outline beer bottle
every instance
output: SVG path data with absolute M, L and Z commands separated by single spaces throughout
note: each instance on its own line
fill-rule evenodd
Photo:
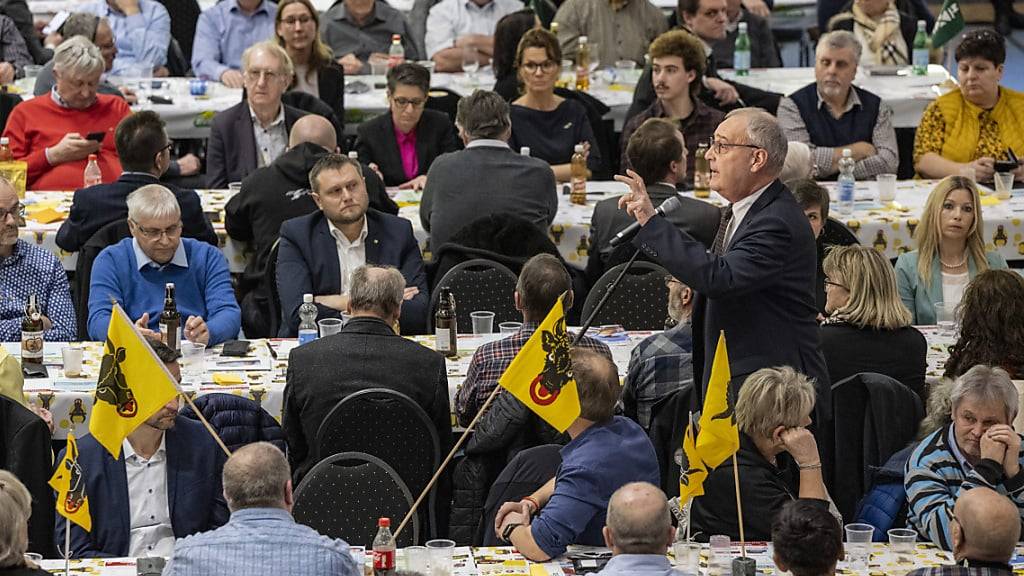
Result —
M 697 198 L 708 198 L 710 195 L 710 171 L 709 162 L 705 156 L 710 146 L 705 142 L 701 142 L 695 152 L 694 181 L 694 193 Z
M 586 205 L 587 201 L 586 190 L 587 172 L 588 172 L 584 148 L 583 144 L 576 144 L 574 148 L 574 153 L 571 158 L 570 164 L 571 174 L 571 183 L 570 202 L 574 204 Z
M 457 328 L 456 307 L 454 297 L 449 288 L 443 286 L 439 295 L 439 302 L 435 318 L 435 334 L 436 340 L 435 349 L 448 357 L 457 357 Z
M 43 363 L 44 335 L 44 325 L 41 313 L 38 306 L 36 294 L 32 293 L 29 297 L 21 327 L 21 359 L 23 363 L 27 362 L 39 364 Z
M 174 292 L 175 287 L 174 283 L 166 283 L 165 288 L 165 295 L 164 308 L 160 316 L 159 323 L 159 327 L 160 337 L 164 344 L 174 351 L 180 349 L 181 333 L 181 316 L 176 307 Z

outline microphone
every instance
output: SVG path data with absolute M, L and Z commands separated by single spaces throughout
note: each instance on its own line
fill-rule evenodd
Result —
M 619 232 L 610 240 L 609 244 L 613 248 L 631 239 L 637 234 L 641 227 L 640 221 L 636 221 L 631 224 Z M 662 204 L 656 208 L 656 215 L 660 215 L 664 216 L 680 208 L 681 202 L 678 195 L 669 196 Z

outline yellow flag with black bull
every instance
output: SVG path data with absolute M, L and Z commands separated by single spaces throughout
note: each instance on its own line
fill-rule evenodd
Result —
M 89 424 L 89 432 L 117 459 L 120 455 L 124 439 L 136 428 L 178 394 L 177 386 L 150 346 L 142 338 L 119 305 L 115 303 L 112 309 L 96 391 L 96 397 Z
M 499 380 L 499 385 L 511 393 L 539 416 L 560 432 L 564 432 L 580 414 L 580 406 L 576 382 L 573 378 L 571 356 L 571 340 L 566 329 L 563 299 L 564 293 L 556 302 L 544 320 L 515 357 Z
M 696 446 L 693 421 L 689 419 L 685 434 L 682 447 L 680 452 L 681 456 L 679 460 L 680 472 L 680 504 L 685 503 L 689 498 L 704 495 L 703 484 L 708 474 L 707 469 Z
M 731 374 L 724 332 L 721 332 L 714 357 L 709 382 L 699 423 L 699 431 L 696 441 L 696 448 L 706 466 L 711 469 L 715 468 L 739 449 L 739 439 L 735 411 L 735 400 L 730 388 Z
M 78 449 L 73 433 L 69 432 L 67 436 L 67 445 L 64 457 L 58 464 L 49 484 L 57 493 L 56 510 L 59 514 L 87 531 L 91 531 L 92 524 L 88 496 L 85 489 L 85 480 L 80 466 L 78 462 Z

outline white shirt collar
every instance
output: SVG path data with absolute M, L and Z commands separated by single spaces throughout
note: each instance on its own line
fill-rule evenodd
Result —
M 166 451 L 166 447 L 165 443 L 166 437 L 166 433 L 163 433 L 158 448 L 151 457 L 147 460 L 138 455 L 127 438 L 123 440 L 123 454 L 125 462 L 133 458 L 145 461 L 161 461 L 165 459 Z
M 167 265 L 161 265 L 152 260 L 141 248 L 137 240 L 133 238 L 132 243 L 137 262 L 137 269 L 141 270 L 148 265 L 161 269 Z M 188 268 L 187 256 L 183 245 L 183 241 L 179 238 L 179 243 L 174 255 L 169 263 L 184 268 Z
M 733 216 L 729 223 L 728 229 L 725 240 L 725 246 L 727 247 L 731 241 L 734 234 L 745 216 L 753 205 L 771 184 L 769 184 L 750 195 L 732 204 L 732 208 Z
M 346 235 L 328 219 L 328 226 L 331 234 L 339 244 L 345 247 L 357 247 L 363 244 L 368 234 L 368 221 L 364 214 L 363 221 L 363 225 L 359 236 L 355 241 L 350 241 Z
M 493 147 L 510 149 L 508 143 L 505 141 L 494 139 L 477 139 L 469 142 L 465 147 L 466 149 L 478 147 Z
M 280 124 L 284 123 L 285 119 L 284 110 L 284 105 L 282 102 L 279 106 L 279 112 L 273 121 L 268 125 L 266 129 L 270 129 Z M 254 110 L 250 104 L 249 108 L 252 121 L 254 126 L 261 127 L 262 129 L 262 125 Z

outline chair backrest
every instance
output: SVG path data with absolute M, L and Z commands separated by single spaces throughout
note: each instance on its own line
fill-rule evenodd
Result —
M 293 515 L 296 521 L 311 527 L 324 536 L 343 539 L 351 545 L 371 546 L 377 531 L 377 519 L 387 516 L 393 520 L 395 528 L 412 507 L 414 500 L 409 490 L 395 471 L 379 458 L 361 452 L 346 452 L 331 456 L 315 465 L 295 489 Z M 411 526 L 400 533 L 396 543 L 400 548 L 420 542 L 420 524 L 418 516 L 414 514 Z
M 860 243 L 855 234 L 843 223 L 831 217 L 827 218 L 821 234 L 821 242 L 826 246 L 837 246 L 856 245 Z
M 458 332 L 464 334 L 472 333 L 472 323 L 470 314 L 474 311 L 491 311 L 495 313 L 494 324 L 496 332 L 498 323 L 510 321 L 521 321 L 522 315 L 514 306 L 514 293 L 518 278 L 516 274 L 500 263 L 484 259 L 474 259 L 459 264 L 450 269 L 437 284 L 438 288 L 432 291 L 428 327 L 432 332 L 434 314 L 438 305 L 441 288 L 451 289 L 455 299 Z
M 428 97 L 425 108 L 439 111 L 445 113 L 450 119 L 454 126 L 456 119 L 458 102 L 460 101 L 461 95 L 447 88 L 433 87 L 428 91 Z
M 95 259 L 103 249 L 120 241 L 130 236 L 127 219 L 120 219 L 106 225 L 96 232 L 83 246 L 78 253 L 75 274 L 75 308 L 79 340 L 89 340 L 88 329 L 88 323 L 89 311 L 88 307 L 92 265 Z
M 668 289 L 665 283 L 665 277 L 669 275 L 665 269 L 655 263 L 636 261 L 632 266 L 593 321 L 593 326 L 616 324 L 621 325 L 627 330 L 655 330 L 662 329 L 667 315 Z M 626 264 L 620 264 L 608 270 L 602 275 L 591 289 L 583 306 L 582 318 L 588 318 L 608 288 Z
M 192 401 L 232 452 L 245 445 L 260 441 L 270 442 L 285 452 L 287 448 L 282 428 L 262 406 L 260 401 L 237 395 L 224 393 L 213 393 L 195 397 Z M 199 422 L 199 417 L 189 406 L 185 406 L 179 414 Z M 264 394 L 259 394 L 261 401 Z
M 277 336 L 281 325 L 284 320 L 282 316 L 282 306 L 276 274 L 280 240 L 278 237 L 270 248 L 266 262 L 266 269 L 262 282 L 266 288 L 266 292 L 268 296 L 268 303 L 270 307 L 268 322 L 270 335 Z
M 197 22 L 202 9 L 196 0 L 158 0 L 167 10 L 169 16 L 172 36 L 177 42 L 186 62 L 191 62 L 192 50 Z
M 679 495 L 680 464 L 679 456 L 689 414 L 697 414 L 695 387 L 692 383 L 683 386 L 657 401 L 652 408 L 650 426 L 648 434 L 657 456 L 661 473 L 661 487 L 669 498 Z
M 335 129 L 337 142 L 340 147 L 344 144 L 344 118 L 339 118 L 337 113 L 326 102 L 315 96 L 299 90 L 291 90 L 283 93 L 281 99 L 283 103 L 308 113 L 319 115 L 327 119 Z
M 845 521 L 853 521 L 857 504 L 871 484 L 873 470 L 883 464 L 895 453 L 906 446 L 914 437 L 924 412 L 918 395 L 894 378 L 874 373 L 859 373 L 832 385 L 833 426 L 827 431 L 822 458 L 827 481 L 836 504 Z
M 426 53 L 425 44 L 426 24 L 430 9 L 441 0 L 415 0 L 412 7 L 407 16 L 410 28 L 412 39 L 421 57 L 426 60 L 430 56 Z
M 5 129 L 8 118 L 15 107 L 22 102 L 21 96 L 15 94 L 5 93 L 0 95 L 0 132 Z
M 393 469 L 408 488 L 418 496 L 425 488 L 439 465 L 441 456 L 439 438 L 433 424 L 423 408 L 406 395 L 391 389 L 379 388 L 367 388 L 343 398 L 330 411 L 317 431 L 314 448 L 317 462 L 336 454 L 347 452 L 363 452 L 379 458 Z M 436 537 L 435 504 L 436 486 L 421 506 L 419 515 L 431 537 Z
M 190 61 L 186 56 L 179 42 L 176 38 L 172 37 L 169 44 L 167 56 L 167 66 L 170 76 L 175 77 L 183 77 L 190 76 L 192 71 Z

